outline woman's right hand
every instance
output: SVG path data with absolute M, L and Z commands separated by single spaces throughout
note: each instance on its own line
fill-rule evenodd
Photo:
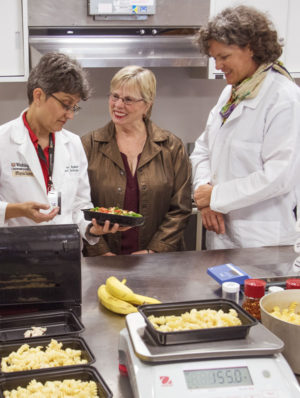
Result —
M 209 208 L 211 207 L 205 207 L 200 210 L 203 225 L 207 230 L 216 232 L 218 234 L 225 234 L 225 224 L 223 214 L 214 211 Z
M 117 255 L 111 252 L 107 252 L 107 253 L 102 254 L 102 256 L 115 256 Z
M 9 203 L 6 208 L 5 219 L 7 220 L 11 218 L 24 217 L 28 218 L 32 220 L 37 223 L 46 222 L 51 220 L 57 215 L 59 211 L 58 207 L 53 209 L 47 213 L 40 212 L 40 210 L 47 210 L 51 207 L 47 204 L 44 204 L 36 202 L 25 202 L 21 203 Z

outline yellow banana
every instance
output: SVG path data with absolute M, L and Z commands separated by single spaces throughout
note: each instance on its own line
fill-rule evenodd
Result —
M 115 297 L 116 297 L 122 300 L 129 301 L 134 298 L 134 293 L 130 288 L 125 285 L 126 281 L 126 279 L 125 278 L 122 282 L 115 277 L 114 276 L 110 276 L 106 281 L 106 288 L 109 293 Z
M 132 304 L 138 305 L 149 304 L 157 304 L 161 303 L 160 301 L 154 298 L 141 295 L 137 294 L 134 294 L 134 299 L 128 301 Z
M 122 282 L 115 277 L 111 275 L 106 281 L 106 288 L 109 293 L 115 297 L 128 302 L 132 304 L 140 305 L 145 304 L 157 304 L 161 302 L 154 298 L 149 297 L 136 294 L 129 287 L 125 285 L 127 279 L 123 279 Z
M 102 305 L 106 308 L 116 313 L 125 315 L 130 313 L 137 312 L 137 308 L 135 307 L 131 304 L 125 301 L 119 299 L 111 295 L 107 290 L 105 285 L 103 283 L 98 289 L 98 297 Z

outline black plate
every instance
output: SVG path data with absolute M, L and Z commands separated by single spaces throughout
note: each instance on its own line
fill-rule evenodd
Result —
M 6 390 L 12 391 L 10 390 L 15 389 L 19 386 L 24 388 L 28 385 L 30 381 L 34 379 L 43 383 L 47 381 L 53 381 L 55 380 L 62 381 L 66 379 L 74 379 L 84 381 L 93 381 L 96 383 L 98 396 L 101 398 L 110 398 L 114 396 L 102 377 L 97 370 L 97 369 L 91 366 L 84 366 L 82 367 L 64 368 L 60 368 L 60 370 L 45 370 L 33 371 L 29 373 L 21 372 L 17 374 L 19 375 L 5 376 L 0 382 L 0 398 L 4 398 L 3 392 Z
M 99 225 L 103 225 L 105 221 L 105 220 L 109 220 L 112 224 L 118 223 L 121 226 L 128 226 L 133 227 L 140 226 L 144 224 L 144 217 L 136 217 L 119 215 L 104 213 L 93 211 L 89 209 L 81 209 L 83 210 L 85 219 L 91 221 L 94 217 Z
M 52 338 L 63 344 L 62 347 L 64 350 L 68 348 L 75 350 L 81 350 L 81 359 L 87 360 L 87 364 L 71 365 L 67 365 L 72 367 L 75 366 L 86 366 L 91 364 L 95 362 L 95 358 L 93 354 L 85 341 L 82 337 L 58 336 L 56 337 L 54 336 L 51 338 L 37 338 L 33 340 L 29 339 L 25 339 L 11 342 L 7 343 L 0 343 L 0 355 L 1 359 L 10 355 L 13 351 L 15 352 L 24 344 L 28 344 L 29 347 L 33 347 L 42 346 L 44 352 L 44 348 L 50 343 Z M 1 368 L 1 375 L 11 375 L 18 374 L 22 371 L 12 372 L 3 372 Z M 53 368 L 47 368 L 47 370 L 52 369 L 59 369 L 63 367 L 55 367 Z M 36 370 L 25 370 L 21 372 L 32 372 Z
M 248 334 L 251 326 L 257 324 L 257 320 L 249 314 L 240 306 L 233 301 L 222 299 L 213 299 L 211 300 L 205 300 L 158 304 L 152 305 L 143 305 L 138 307 L 138 310 L 145 319 L 147 332 L 148 331 L 158 344 L 165 345 L 189 343 L 195 343 L 207 341 L 227 340 L 245 338 Z M 183 331 L 163 332 L 156 330 L 148 319 L 148 316 L 153 315 L 157 317 L 162 316 L 177 315 L 177 316 L 193 309 L 194 308 L 198 310 L 204 309 L 223 310 L 224 312 L 228 312 L 230 308 L 235 309 L 243 325 L 238 326 L 220 327 L 203 329 L 199 329 Z
M 71 335 L 75 336 L 84 331 L 84 326 L 74 312 L 67 310 L 59 310 L 57 311 L 42 311 L 35 313 L 30 313 L 21 315 L 2 317 L 0 319 L 0 342 L 24 339 L 24 332 L 32 328 L 32 326 L 41 327 L 46 327 L 47 329 L 44 335 L 42 336 L 26 338 L 28 342 L 35 339 L 43 337 L 48 337 L 62 335 Z

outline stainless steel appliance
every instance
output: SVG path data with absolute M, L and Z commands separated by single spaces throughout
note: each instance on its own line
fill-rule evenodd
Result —
M 65 52 L 79 60 L 84 67 L 119 67 L 131 64 L 136 64 L 149 67 L 207 67 L 207 58 L 200 54 L 198 47 L 194 42 L 194 36 L 199 27 L 207 21 L 209 13 L 209 0 L 190 0 L 186 2 L 179 0 L 144 0 L 144 3 L 139 0 L 138 4 L 143 3 L 153 5 L 144 15 L 118 15 L 112 11 L 117 7 L 122 8 L 122 4 L 129 4 L 131 0 L 87 1 L 70 0 L 66 1 L 56 0 L 29 0 L 28 6 L 29 36 L 31 66 L 35 65 L 43 54 L 50 51 L 56 51 Z

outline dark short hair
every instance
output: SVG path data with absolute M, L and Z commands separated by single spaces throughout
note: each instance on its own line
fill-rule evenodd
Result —
M 33 90 L 36 88 L 41 88 L 46 94 L 48 96 L 56 92 L 64 92 L 70 94 L 78 94 L 83 101 L 87 100 L 89 98 L 91 90 L 85 72 L 77 61 L 62 53 L 46 53 L 40 60 L 38 64 L 31 70 L 27 84 L 27 94 L 30 105 L 33 101 Z
M 241 6 L 226 8 L 210 20 L 206 26 L 200 28 L 198 35 L 196 39 L 200 46 L 200 50 L 209 56 L 209 40 L 213 40 L 228 45 L 236 45 L 242 48 L 248 45 L 253 52 L 253 60 L 259 65 L 265 63 L 273 62 L 279 58 L 282 52 L 282 44 L 279 42 L 277 32 L 272 23 L 265 14 L 252 7 Z

